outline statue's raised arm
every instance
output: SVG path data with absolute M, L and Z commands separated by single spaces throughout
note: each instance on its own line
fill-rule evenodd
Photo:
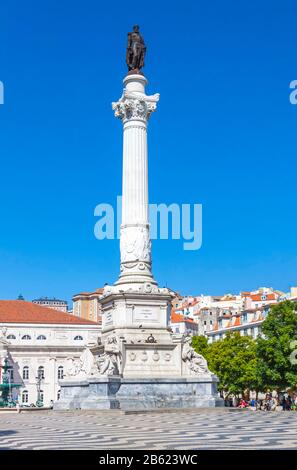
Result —
M 132 32 L 128 33 L 128 40 L 126 56 L 126 61 L 128 68 L 129 73 L 139 73 L 144 66 L 144 60 L 146 52 L 146 48 L 144 40 L 139 31 L 139 26 L 135 25 Z

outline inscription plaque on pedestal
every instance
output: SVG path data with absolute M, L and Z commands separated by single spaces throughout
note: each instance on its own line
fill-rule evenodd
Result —
M 135 306 L 133 313 L 133 322 L 158 322 L 158 306 L 157 308 L 146 306 Z

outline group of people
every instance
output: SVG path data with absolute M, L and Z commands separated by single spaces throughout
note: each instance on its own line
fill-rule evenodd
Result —
M 286 396 L 284 395 L 281 400 L 280 403 L 282 407 L 283 411 L 297 411 L 297 395 L 292 397 L 289 395 Z
M 240 399 L 232 398 L 225 400 L 225 406 L 241 408 L 250 408 L 257 411 L 274 411 L 278 410 L 289 411 L 297 411 L 297 395 L 282 394 L 280 397 L 273 396 L 271 393 L 267 393 L 264 399 L 255 399 L 247 400 L 243 398 Z

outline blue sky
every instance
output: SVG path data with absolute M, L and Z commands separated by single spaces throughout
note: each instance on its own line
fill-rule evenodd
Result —
M 296 24 L 297 4 L 293 1 L 201 1 L 99 2 L 95 0 L 51 0 L 22 2 L 12 0 L 1 5 L 0 52 L 0 79 L 5 85 L 5 103 L 0 109 L 1 206 L 0 211 L 0 298 L 15 298 L 21 292 L 28 299 L 43 295 L 70 299 L 74 293 L 93 289 L 116 280 L 119 269 L 119 241 L 97 241 L 94 236 L 94 207 L 101 202 L 114 203 L 121 189 L 122 128 L 111 111 L 111 102 L 120 98 L 123 78 L 126 72 L 125 59 L 126 35 L 134 23 L 140 24 L 148 49 L 144 71 L 149 80 L 148 93 L 160 92 L 161 96 L 157 112 L 152 116 L 149 128 L 149 177 L 150 201 L 154 203 L 203 203 L 203 247 L 197 251 L 184 251 L 181 240 L 158 240 L 153 242 L 153 268 L 160 285 L 167 285 L 184 293 L 220 294 L 257 288 L 260 284 L 286 290 L 297 282 L 296 232 L 297 108 L 289 103 L 289 83 L 297 77 L 296 44 Z

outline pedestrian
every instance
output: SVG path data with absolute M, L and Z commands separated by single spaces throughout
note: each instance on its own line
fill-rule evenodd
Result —
M 286 399 L 284 395 L 281 401 L 282 410 L 285 411 L 286 411 L 286 407 L 287 403 L 286 405 Z
M 288 397 L 286 401 L 286 409 L 289 411 L 291 411 L 292 403 L 292 399 L 290 395 L 288 395 Z
M 17 401 L 16 406 L 17 413 L 20 413 L 21 412 L 21 408 L 19 402 L 18 403 Z
M 247 402 L 243 399 L 242 398 L 239 404 L 239 408 L 245 408 L 247 406 Z

